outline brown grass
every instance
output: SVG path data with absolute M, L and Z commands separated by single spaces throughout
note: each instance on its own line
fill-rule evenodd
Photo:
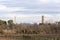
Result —
M 5 38 L 0 38 L 0 40 L 14 40 L 16 39 Z

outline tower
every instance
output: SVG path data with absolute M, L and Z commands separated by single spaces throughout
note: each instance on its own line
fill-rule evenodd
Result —
M 42 16 L 42 24 L 44 24 L 44 16 Z

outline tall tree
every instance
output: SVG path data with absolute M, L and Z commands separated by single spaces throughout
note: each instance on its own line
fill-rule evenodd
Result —
M 8 25 L 10 29 L 13 29 L 13 24 L 14 26 L 13 20 L 8 20 Z

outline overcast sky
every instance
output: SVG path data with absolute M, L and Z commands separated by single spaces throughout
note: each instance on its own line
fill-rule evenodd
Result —
M 60 21 L 60 0 L 0 0 L 0 19 L 6 20 L 11 19 L 13 19 L 15 22 L 20 23 L 36 23 L 37 21 L 37 23 L 41 22 L 41 16 L 44 15 L 45 17 L 45 22 L 51 22 L 56 21 Z M 16 21 L 15 18 L 14 17 L 16 17 Z

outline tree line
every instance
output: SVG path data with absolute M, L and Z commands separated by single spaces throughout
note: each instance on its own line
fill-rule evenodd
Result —
M 24 23 L 16 24 L 12 21 L 14 20 L 3 21 L 5 20 L 0 20 L 0 33 L 3 33 L 3 31 L 1 31 L 6 29 L 9 30 L 13 30 L 17 33 L 15 34 L 60 34 L 60 26 L 57 24 L 49 24 L 51 23 L 46 24 L 45 22 L 45 24 L 39 23 L 41 24 L 33 23 L 35 24 Z

